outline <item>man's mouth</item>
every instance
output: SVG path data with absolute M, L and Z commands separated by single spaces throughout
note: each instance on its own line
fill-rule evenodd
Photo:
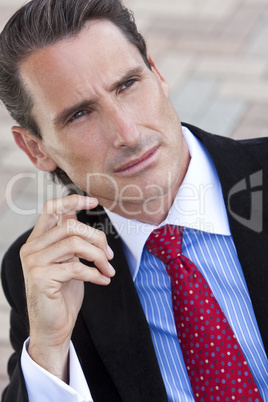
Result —
M 145 152 L 141 155 L 134 158 L 122 164 L 115 168 L 115 174 L 126 175 L 124 176 L 129 175 L 136 174 L 140 172 L 151 165 L 151 164 L 155 162 L 158 151 L 160 146 L 158 145 Z

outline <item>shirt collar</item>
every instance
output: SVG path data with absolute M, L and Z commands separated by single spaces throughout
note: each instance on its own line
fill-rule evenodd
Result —
M 182 127 L 183 134 L 189 148 L 191 159 L 188 169 L 182 184 L 166 219 L 160 226 L 167 224 L 172 224 L 191 228 L 217 234 L 230 235 L 230 230 L 220 182 L 213 162 L 209 154 L 203 145 L 186 127 Z M 112 223 L 121 237 L 133 279 L 134 280 L 137 274 L 140 263 L 142 252 L 146 241 L 151 232 L 157 227 L 155 226 L 125 218 L 105 209 Z

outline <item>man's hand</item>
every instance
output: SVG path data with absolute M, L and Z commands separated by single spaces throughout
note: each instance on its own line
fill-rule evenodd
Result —
M 76 210 L 91 209 L 97 206 L 98 201 L 93 198 L 73 195 L 67 197 L 48 201 L 45 206 L 27 242 L 21 249 L 21 258 L 24 275 L 30 327 L 30 340 L 28 352 L 34 361 L 51 373 L 68 382 L 68 356 L 70 339 L 84 296 L 84 281 L 90 282 L 100 285 L 108 285 L 115 272 L 109 261 L 113 256 L 113 252 L 109 247 L 104 233 L 77 221 Z M 96 268 L 88 267 L 80 262 L 79 258 L 95 263 Z

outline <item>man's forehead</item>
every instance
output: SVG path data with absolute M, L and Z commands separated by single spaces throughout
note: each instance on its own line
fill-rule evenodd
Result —
M 131 43 L 116 25 L 107 20 L 95 20 L 87 23 L 81 31 L 77 35 L 70 37 L 65 37 L 54 43 L 43 48 L 35 50 L 30 56 L 22 61 L 20 65 L 20 69 L 22 77 L 28 76 L 29 71 L 31 79 L 34 72 L 43 71 L 50 69 L 46 61 L 60 66 L 63 70 L 66 63 L 79 64 L 80 59 L 83 64 L 85 60 L 84 53 L 88 54 L 88 60 L 92 64 L 97 63 L 100 67 L 104 67 L 105 60 L 109 60 L 110 63 L 117 64 L 117 67 L 124 69 L 124 64 L 131 60 L 131 55 L 141 60 L 142 56 L 136 46 Z M 119 58 L 114 56 L 120 54 L 117 52 L 121 52 L 121 56 L 125 54 L 125 58 Z

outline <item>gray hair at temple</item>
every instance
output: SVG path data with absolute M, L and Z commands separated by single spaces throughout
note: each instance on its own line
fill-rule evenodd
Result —
M 84 27 L 89 20 L 105 19 L 111 21 L 121 30 L 129 42 L 136 46 L 148 68 L 152 68 L 147 57 L 147 51 L 145 41 L 137 29 L 133 15 L 127 8 L 123 6 L 120 0 L 32 0 L 18 10 L 7 23 L 0 35 L 0 98 L 15 121 L 22 127 L 28 130 L 38 138 L 42 139 L 41 130 L 37 125 L 31 114 L 33 102 L 21 80 L 19 70 L 20 63 L 40 48 L 51 45 L 64 38 L 76 36 Z M 51 174 L 63 184 L 68 184 L 72 182 L 61 169 L 58 168 Z

